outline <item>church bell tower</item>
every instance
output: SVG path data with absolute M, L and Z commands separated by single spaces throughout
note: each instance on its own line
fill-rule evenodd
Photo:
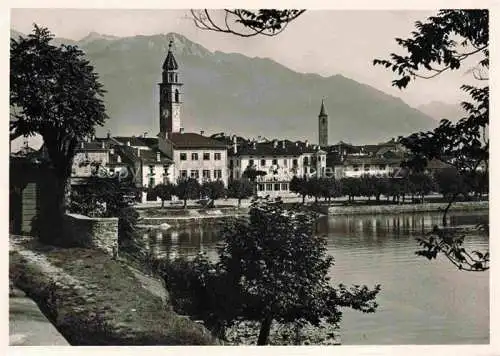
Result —
M 324 101 L 322 99 L 320 113 L 318 117 L 319 121 L 319 146 L 323 148 L 327 146 L 328 146 L 328 115 L 325 108 Z
M 181 127 L 181 107 L 182 103 L 181 92 L 181 88 L 183 84 L 179 82 L 178 69 L 178 64 L 172 52 L 173 41 L 170 41 L 169 44 L 167 56 L 163 64 L 162 81 L 159 85 L 160 89 L 159 111 L 160 121 L 160 135 L 165 138 L 174 132 L 179 132 Z

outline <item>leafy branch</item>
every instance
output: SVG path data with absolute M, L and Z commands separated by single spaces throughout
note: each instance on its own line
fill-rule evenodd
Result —
M 231 34 L 243 37 L 250 37 L 258 35 L 270 36 L 274 36 L 284 31 L 288 24 L 296 19 L 306 11 L 302 10 L 287 9 L 283 10 L 267 9 L 261 9 L 253 11 L 246 9 L 236 9 L 212 10 L 204 9 L 202 10 L 191 10 L 192 18 L 196 27 L 200 29 Z

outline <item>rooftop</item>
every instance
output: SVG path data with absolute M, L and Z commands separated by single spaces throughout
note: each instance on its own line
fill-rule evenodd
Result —
M 226 149 L 228 145 L 223 142 L 195 133 L 183 133 L 177 132 L 171 134 L 169 139 L 173 144 L 176 149 L 198 148 L 217 149 Z

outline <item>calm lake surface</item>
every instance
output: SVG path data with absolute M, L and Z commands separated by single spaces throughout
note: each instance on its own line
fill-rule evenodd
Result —
M 378 296 L 379 307 L 376 313 L 368 314 L 346 309 L 341 324 L 341 337 L 343 345 L 366 344 L 475 344 L 489 343 L 489 272 L 460 272 L 453 265 L 443 258 L 431 261 L 415 255 L 417 245 L 415 238 L 430 230 L 434 224 L 439 224 L 442 217 L 438 214 L 423 213 L 410 215 L 344 216 L 322 217 L 318 224 L 318 230 L 328 237 L 328 251 L 335 259 L 335 264 L 330 273 L 334 283 L 374 285 L 378 283 L 382 285 L 382 290 Z M 159 256 L 193 256 L 202 251 L 206 252 L 210 257 L 216 258 L 217 226 L 197 226 L 192 228 L 160 231 L 148 231 L 143 234 L 147 248 Z M 470 226 L 488 218 L 487 211 L 476 213 L 451 213 L 449 226 Z M 466 237 L 465 245 L 482 251 L 488 249 L 488 237 L 477 234 Z

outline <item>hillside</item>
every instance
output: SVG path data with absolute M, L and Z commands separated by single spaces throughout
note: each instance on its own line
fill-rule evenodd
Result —
M 434 127 L 437 122 L 399 99 L 340 75 L 325 78 L 318 75 L 297 73 L 269 59 L 251 58 L 235 53 L 212 52 L 180 35 L 174 34 L 120 38 L 92 33 L 76 43 L 84 49 L 99 75 L 107 90 L 106 101 L 110 119 L 107 125 L 113 134 L 141 134 L 147 131 L 150 136 L 158 132 L 158 83 L 161 78 L 161 66 L 166 54 L 169 40 L 173 39 L 175 44 L 175 55 L 180 66 L 181 79 L 184 83 L 183 126 L 189 131 L 237 133 L 247 137 L 263 136 L 296 139 L 308 139 L 312 142 L 317 142 L 317 117 L 323 96 L 329 116 L 329 142 L 334 143 L 340 140 L 356 143 L 369 143 L 382 141 L 392 137 Z M 71 42 L 63 39 L 57 42 Z
M 442 102 L 437 101 L 433 101 L 427 104 L 419 106 L 417 109 L 429 116 L 439 121 L 442 119 L 447 119 L 451 121 L 451 122 L 455 122 L 465 116 L 465 113 L 460 105 L 461 104 L 450 104 Z

